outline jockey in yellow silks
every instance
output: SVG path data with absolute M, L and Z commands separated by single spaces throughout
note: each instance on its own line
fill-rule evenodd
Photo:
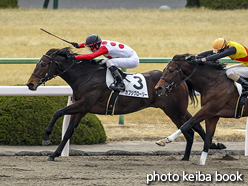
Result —
M 248 90 L 248 81 L 244 78 L 248 78 L 248 49 L 244 46 L 236 42 L 231 41 L 227 42 L 226 40 L 222 38 L 217 38 L 213 43 L 213 50 L 207 51 L 197 55 L 197 56 L 201 58 L 195 59 L 196 64 L 198 62 L 214 61 L 224 57 L 229 57 L 233 60 L 235 60 L 242 63 L 238 65 L 234 65 L 227 68 L 226 73 L 227 77 L 238 83 L 242 85 L 243 89 L 243 92 Z
M 234 54 L 229 55 L 229 57 L 233 60 L 239 61 L 239 62 L 243 63 L 244 66 L 248 66 L 248 49 L 244 46 L 240 44 L 235 42 L 230 41 L 228 42 L 229 48 L 231 47 L 235 47 L 236 49 L 236 53 Z

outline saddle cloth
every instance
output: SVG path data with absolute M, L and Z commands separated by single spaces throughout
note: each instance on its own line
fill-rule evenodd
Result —
M 124 73 L 128 75 L 126 77 L 123 81 L 126 87 L 126 89 L 125 91 L 121 91 L 119 95 L 126 96 L 144 98 L 148 98 L 148 93 L 146 80 L 142 74 L 130 73 Z M 113 78 L 109 69 L 107 69 L 106 74 L 106 82 L 108 88 L 114 81 L 114 78 Z M 128 82 L 129 81 L 131 82 Z
M 236 82 L 234 82 L 235 85 L 239 94 L 239 96 L 241 96 L 242 90 L 242 85 Z

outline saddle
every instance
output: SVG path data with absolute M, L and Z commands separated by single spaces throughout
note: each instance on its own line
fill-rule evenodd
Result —
M 148 92 L 147 84 L 144 75 L 137 73 L 127 73 L 123 72 L 119 69 L 118 69 L 122 77 L 126 88 L 125 91 L 114 91 L 112 90 L 108 101 L 106 111 L 106 115 L 108 114 L 113 115 L 114 113 L 115 105 L 119 96 L 127 96 L 140 98 L 144 98 L 144 99 L 149 97 Z M 114 80 L 111 74 L 109 69 L 107 69 L 106 74 L 106 84 L 108 88 Z

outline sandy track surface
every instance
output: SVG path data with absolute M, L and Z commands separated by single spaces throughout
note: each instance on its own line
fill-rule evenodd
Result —
M 58 157 L 52 162 L 45 160 L 47 154 L 32 156 L 31 152 L 36 153 L 41 151 L 46 152 L 55 150 L 56 146 L 41 147 L 37 146 L 32 147 L 12 146 L 0 146 L 1 154 L 0 159 L 0 181 L 1 185 L 30 185 L 28 186 L 37 185 L 52 186 L 60 185 L 84 185 L 88 186 L 97 185 L 112 186 L 121 185 L 119 186 L 133 185 L 137 186 L 150 184 L 151 185 L 164 185 L 168 184 L 173 185 L 231 185 L 235 184 L 242 185 L 247 185 L 246 181 L 248 176 L 248 159 L 244 154 L 244 143 L 226 143 L 227 150 L 211 150 L 206 162 L 205 166 L 198 165 L 199 160 L 203 143 L 195 143 L 193 147 L 193 152 L 190 161 L 181 161 L 185 143 L 181 142 L 177 142 L 169 144 L 164 148 L 155 146 L 150 142 L 130 142 L 122 143 L 118 142 L 99 145 L 71 145 L 71 149 L 84 150 L 84 154 L 77 154 L 80 156 Z M 226 180 L 229 178 L 236 181 L 222 182 L 216 181 L 225 175 Z M 95 152 L 105 152 L 106 154 L 98 154 Z M 124 152 L 132 152 L 123 156 Z M 209 179 L 203 182 L 204 177 Z M 219 175 L 216 180 L 215 174 Z M 144 152 L 143 154 L 134 152 Z M 152 153 L 153 151 L 161 153 Z M 169 151 L 171 154 L 164 152 Z
M 209 156 L 209 157 L 205 166 L 198 166 L 199 156 L 194 155 L 190 161 L 181 161 L 182 156 L 80 156 L 60 157 L 57 161 L 51 162 L 45 161 L 43 156 L 2 156 L 0 160 L 0 181 L 1 185 L 54 185 L 52 186 L 59 185 L 99 185 L 114 186 L 119 185 L 123 186 L 130 185 L 147 185 L 147 183 L 150 179 L 150 185 L 164 185 L 168 184 L 173 185 L 231 185 L 235 184 L 242 185 L 247 185 L 246 178 L 248 174 L 247 164 L 248 164 L 247 158 L 237 155 L 231 156 L 215 155 Z M 232 180 L 237 179 L 236 182 L 217 182 L 215 175 L 217 170 L 217 174 L 230 175 Z M 198 180 L 205 178 L 209 180 L 204 182 Z M 189 179 L 189 174 L 191 174 L 195 177 Z M 167 181 L 165 181 L 165 175 L 167 175 Z M 172 180 L 180 179 L 177 182 Z M 152 176 L 157 173 L 156 177 Z M 169 173 L 170 177 L 171 181 L 169 181 Z M 221 179 L 220 175 L 217 179 Z M 227 179 L 227 175 L 223 178 Z

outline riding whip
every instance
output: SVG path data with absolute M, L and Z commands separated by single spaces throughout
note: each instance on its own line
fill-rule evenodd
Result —
M 72 44 L 72 42 L 70 42 L 59 37 L 41 28 L 40 27 L 41 30 L 59 39 L 70 44 Z

